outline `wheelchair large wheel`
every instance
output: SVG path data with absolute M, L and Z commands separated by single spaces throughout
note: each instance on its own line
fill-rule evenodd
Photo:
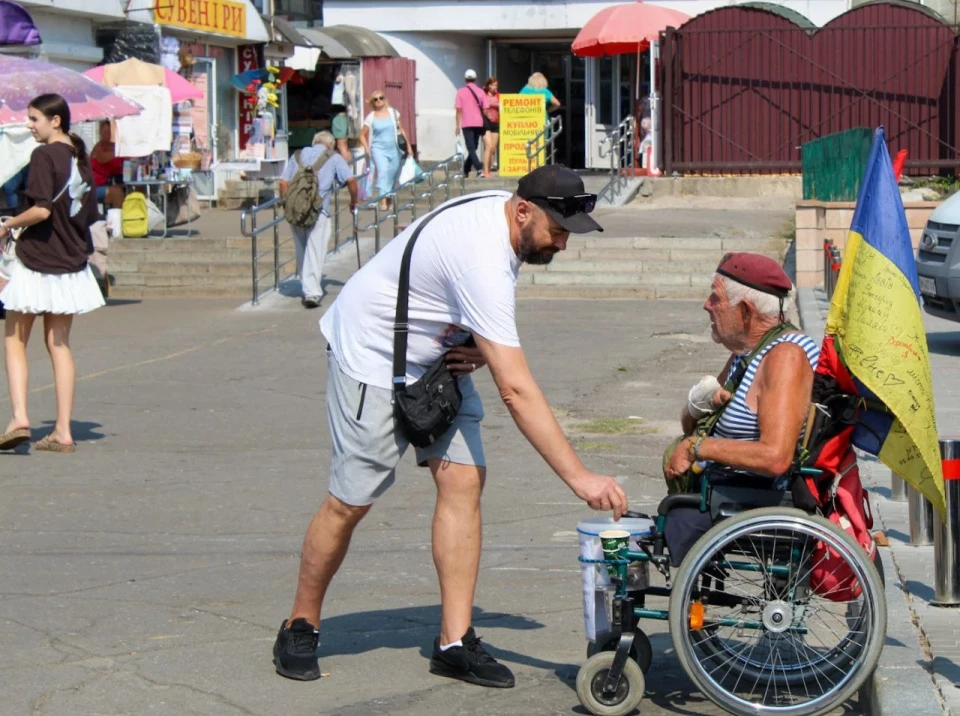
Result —
M 594 654 L 578 671 L 576 682 L 576 691 L 581 704 L 594 716 L 625 716 L 639 707 L 645 690 L 645 680 L 639 665 L 631 658 L 626 659 L 621 679 L 615 692 L 611 694 L 604 694 L 603 686 L 614 659 L 616 652 L 607 651 Z
M 704 695 L 729 712 L 740 715 L 774 714 L 788 716 L 803 716 L 826 713 L 852 697 L 876 667 L 886 631 L 886 609 L 882 579 L 862 548 L 850 536 L 825 519 L 787 508 L 753 509 L 716 524 L 691 548 L 677 572 L 669 607 L 670 633 L 683 668 Z M 810 590 L 810 576 L 814 567 L 814 549 L 819 542 L 832 550 L 857 581 L 861 593 L 848 601 L 833 601 Z

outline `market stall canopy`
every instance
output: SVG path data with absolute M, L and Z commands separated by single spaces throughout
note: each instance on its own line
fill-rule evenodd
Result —
M 39 45 L 41 41 L 40 35 L 29 13 L 22 7 L 16 3 L 9 0 L 0 0 L 0 45 Z
M 71 122 L 79 122 L 122 117 L 139 114 L 141 107 L 104 86 L 70 69 L 44 61 L 0 54 L 0 75 L 6 79 L 0 84 L 0 125 L 26 123 L 28 104 L 39 95 L 49 93 L 59 93 L 68 103 L 71 113 Z
M 660 33 L 669 26 L 678 27 L 688 20 L 689 16 L 682 12 L 646 3 L 641 0 L 636 2 L 608 7 L 600 11 L 589 20 L 578 34 L 572 45 L 572 52 L 579 57 L 599 57 L 624 54 L 633 54 L 643 51 L 648 47 L 651 40 L 656 40 Z
M 175 72 L 159 65 L 145 62 L 135 58 L 131 58 L 122 62 L 95 67 L 83 73 L 87 77 L 108 87 L 125 86 L 143 86 L 152 85 L 163 86 L 170 90 L 172 104 L 192 99 L 202 99 L 203 91 Z

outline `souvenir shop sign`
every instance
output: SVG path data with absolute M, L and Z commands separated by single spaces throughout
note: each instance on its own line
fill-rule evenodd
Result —
M 240 37 L 246 37 L 246 3 L 233 0 L 165 0 L 154 7 L 154 21 L 158 24 L 186 29 Z
M 253 127 L 253 123 L 256 118 L 256 102 L 251 100 L 250 96 L 241 92 L 238 99 L 240 120 L 239 133 L 239 146 L 241 150 L 245 149 L 250 139 Z M 238 67 L 240 73 L 259 69 L 258 45 L 242 45 L 237 49 Z
M 533 138 L 544 129 L 546 119 L 545 98 L 541 95 L 500 94 L 499 172 L 501 176 L 518 177 L 525 175 L 531 167 L 538 167 L 543 161 L 543 152 L 533 159 L 532 165 L 528 163 L 526 151 L 527 142 Z

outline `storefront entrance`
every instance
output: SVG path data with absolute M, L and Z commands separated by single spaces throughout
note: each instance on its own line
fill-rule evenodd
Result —
M 649 83 L 649 53 L 643 53 L 640 58 L 639 95 L 637 85 L 637 55 L 624 55 L 587 59 L 586 80 L 585 130 L 587 150 L 586 167 L 605 170 L 610 168 L 610 157 L 600 153 L 600 147 L 603 140 L 611 135 L 620 123 L 633 113 L 638 119 L 642 118 L 650 90 Z
M 583 168 L 585 164 L 585 129 L 583 108 L 586 96 L 586 76 L 585 61 L 574 56 L 570 51 L 570 41 L 530 41 L 516 42 L 499 40 L 492 42 L 491 71 L 499 80 L 500 93 L 518 93 L 533 72 L 541 72 L 547 79 L 549 88 L 560 102 L 562 107 L 550 116 L 561 115 L 564 130 L 557 140 L 556 161 L 572 168 Z

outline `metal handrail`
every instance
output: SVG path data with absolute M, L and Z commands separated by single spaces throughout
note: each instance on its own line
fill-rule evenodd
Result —
M 400 232 L 400 214 L 409 211 L 412 222 L 418 218 L 418 203 L 426 199 L 429 210 L 433 210 L 441 193 L 443 202 L 451 199 L 451 187 L 459 187 L 459 196 L 465 193 L 465 179 L 462 155 L 454 155 L 442 161 L 420 175 L 398 186 L 389 194 L 370 199 L 361 203 L 351 212 L 352 236 L 356 245 L 358 268 L 361 264 L 359 233 L 374 230 L 375 252 L 380 250 L 383 223 L 392 221 L 392 239 Z M 291 261 L 280 263 L 280 247 L 293 240 L 280 241 L 279 226 L 284 219 L 279 211 L 280 197 L 274 197 L 264 203 L 241 212 L 241 234 L 251 238 L 253 285 L 252 304 L 257 305 L 260 297 L 268 290 L 277 290 L 281 282 L 280 269 Z M 274 232 L 272 272 L 259 274 L 259 260 L 272 252 L 258 253 L 258 236 L 271 228 Z M 345 206 L 341 200 L 342 186 L 333 193 L 332 232 L 335 238 L 334 250 L 340 250 L 341 219 Z M 259 212 L 270 209 L 274 212 L 272 220 L 262 226 L 256 225 Z M 361 227 L 359 212 L 373 210 L 373 220 Z M 264 291 L 260 291 L 260 283 L 269 273 L 273 273 L 273 285 Z M 391 198 L 391 210 L 380 209 L 380 202 Z M 371 169 L 369 161 L 365 172 L 352 178 L 362 180 Z M 367 155 L 363 155 L 350 164 L 354 167 Z M 405 193 L 409 198 L 400 199 Z M 251 227 L 246 226 L 249 218 Z
M 545 164 L 554 164 L 556 155 L 556 138 L 564 131 L 561 114 L 548 119 L 543 129 L 526 143 L 526 154 L 528 161 L 528 172 L 534 168 L 534 159 L 537 159 L 537 166 L 540 166 L 539 161 L 540 153 L 545 152 Z
M 241 235 L 252 238 L 251 245 L 253 284 L 252 301 L 254 305 L 258 304 L 261 293 L 259 286 L 261 279 L 273 273 L 273 283 L 272 290 L 277 290 L 281 282 L 280 271 L 289 261 L 280 263 L 280 247 L 293 239 L 280 242 L 279 225 L 284 220 L 278 211 L 281 201 L 280 197 L 276 196 L 262 204 L 241 212 Z M 273 247 L 262 253 L 258 253 L 258 237 L 261 233 L 273 229 Z M 259 271 L 259 260 L 271 253 L 273 254 L 273 265 L 272 270 L 261 275 Z M 257 217 L 259 212 L 271 209 L 274 217 L 267 224 L 257 227 Z M 247 223 L 247 218 L 251 218 L 251 225 L 248 230 Z
M 628 186 L 626 177 L 633 174 L 636 164 L 636 128 L 634 116 L 630 115 L 626 118 L 606 137 L 599 140 L 598 151 L 600 157 L 610 156 L 610 180 L 600 193 L 612 203 L 617 196 Z

